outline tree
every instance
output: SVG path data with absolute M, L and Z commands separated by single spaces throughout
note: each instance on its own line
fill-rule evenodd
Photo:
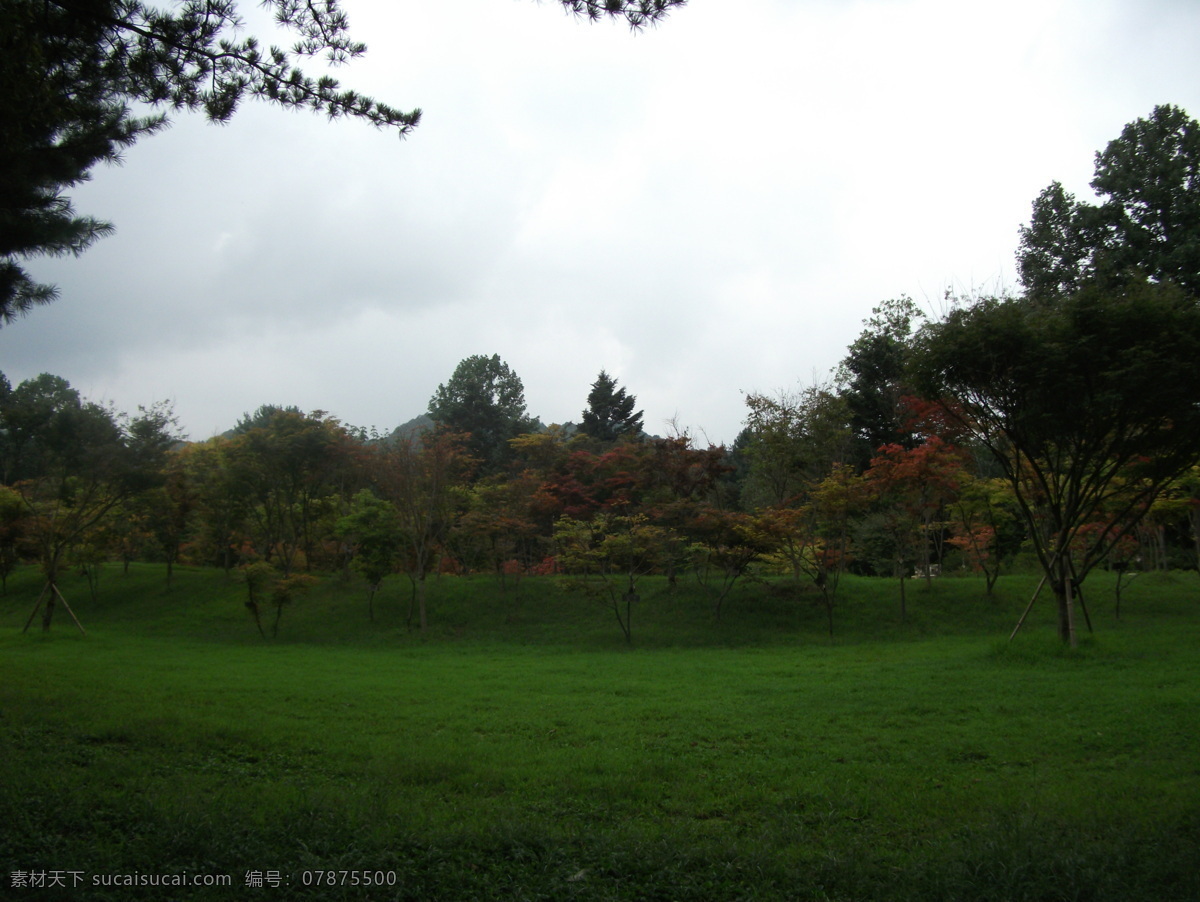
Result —
M 37 553 L 47 582 L 33 613 L 43 604 L 43 631 L 51 627 L 57 600 L 66 602 L 58 587 L 59 575 L 71 552 L 85 542 L 125 500 L 152 485 L 162 466 L 164 453 L 174 439 L 168 431 L 173 418 L 161 408 L 145 412 L 131 421 L 102 406 L 85 401 L 65 380 L 45 374 L 23 383 L 5 397 L 0 420 L 16 489 L 28 514 L 28 536 Z
M 241 574 L 247 588 L 248 597 L 244 604 L 251 613 L 260 636 L 265 639 L 266 635 L 262 625 L 260 601 L 265 601 L 270 592 L 270 587 L 278 577 L 278 573 L 272 565 L 265 561 L 260 560 L 248 564 L 241 569 Z
M 468 558 L 473 561 L 472 568 L 482 563 L 498 577 L 503 591 L 507 591 L 510 576 L 519 589 L 520 577 L 544 561 L 547 549 L 539 534 L 532 508 L 532 500 L 541 482 L 528 470 L 508 478 L 495 478 L 478 482 L 467 493 L 467 510 L 461 519 L 456 532 L 455 554 L 461 560 Z
M 74 214 L 67 192 L 88 178 L 96 163 L 117 161 L 122 150 L 165 125 L 167 111 L 200 110 L 211 122 L 228 122 L 244 98 L 262 99 L 286 108 L 319 111 L 332 119 L 351 117 L 405 136 L 420 123 L 421 110 L 404 111 L 344 87 L 330 75 L 308 76 L 297 63 L 320 55 L 332 68 L 363 56 L 367 46 L 350 38 L 348 18 L 339 0 L 263 0 L 277 23 L 298 37 L 292 48 L 265 47 L 256 36 L 243 34 L 237 0 L 183 0 L 165 11 L 140 0 L 5 0 L 0 41 L 0 225 L 0 322 L 6 322 L 55 297 L 55 288 L 34 282 L 18 261 L 35 255 L 77 253 L 113 230 L 111 224 Z M 660 20 L 687 0 L 560 0 L 566 9 L 587 19 L 620 18 L 637 30 Z M 155 113 L 137 118 L 131 110 L 149 106 Z
M 68 437 L 74 413 L 84 403 L 78 392 L 63 378 L 44 373 L 20 383 L 15 389 L 4 392 L 0 408 L 3 425 L 0 435 L 0 481 L 8 485 L 40 475 L 52 463 L 56 443 Z
M 1018 254 L 1018 271 L 1021 282 L 1030 294 L 1043 297 L 1055 297 L 1073 293 L 1080 288 L 1092 253 L 1099 241 L 1100 224 L 1097 209 L 1082 204 L 1058 182 L 1053 182 L 1035 199 L 1030 224 L 1021 228 L 1021 245 Z
M 894 444 L 882 446 L 864 475 L 865 483 L 879 505 L 880 519 L 892 541 L 895 555 L 894 571 L 900 582 L 901 618 L 906 618 L 905 582 L 910 562 L 915 558 L 928 583 L 932 575 L 932 539 L 935 525 L 940 536 L 941 526 L 934 521 L 958 491 L 957 477 L 963 466 L 962 452 L 936 435 L 929 435 L 924 442 L 910 449 Z
M 246 430 L 235 439 L 230 460 L 242 488 L 254 502 L 247 508 L 259 555 L 277 564 L 286 577 L 299 560 L 307 570 L 311 565 L 318 542 L 316 524 L 336 500 L 339 470 L 344 464 L 347 438 L 344 429 L 336 419 L 321 411 L 303 414 L 293 408 L 262 408 L 269 413 L 250 420 Z
M 193 494 L 196 513 L 196 537 L 210 562 L 220 564 L 228 576 L 233 571 L 235 547 L 241 544 L 244 526 L 253 502 L 243 480 L 240 468 L 241 446 L 236 440 L 215 437 L 205 442 L 190 444 L 179 452 L 187 482 Z
M 119 5 L 115 2 L 62 4 L 27 0 L 9 0 L 4 6 L 4 28 L 0 32 L 0 170 L 0 322 L 7 323 L 38 305 L 52 301 L 57 293 L 53 287 L 35 282 L 18 261 L 30 256 L 80 254 L 97 239 L 114 231 L 110 223 L 76 215 L 66 192 L 87 180 L 96 163 L 117 161 L 122 150 L 162 125 L 161 117 L 137 118 L 130 114 L 128 90 L 110 69 L 107 20 Z
M 839 366 L 837 377 L 848 409 L 850 429 L 855 443 L 855 460 L 861 471 L 867 467 L 876 450 L 886 444 L 911 445 L 911 437 L 904 428 L 904 410 L 902 399 L 908 393 L 904 376 L 916 321 L 925 316 L 910 297 L 903 296 L 883 303 L 872 309 L 872 316 L 863 322 L 867 327 L 849 347 L 847 355 Z
M 135 508 L 137 514 L 143 518 L 146 526 L 162 553 L 167 566 L 167 586 L 171 585 L 174 565 L 178 561 L 192 513 L 197 504 L 197 487 L 189 477 L 185 456 L 178 452 L 168 454 L 163 468 L 161 485 L 155 486 L 141 495 Z
M 523 384 L 518 375 L 497 355 L 490 356 L 474 355 L 461 361 L 447 383 L 439 385 L 429 403 L 428 412 L 435 422 L 451 432 L 467 434 L 467 449 L 479 462 L 484 473 L 494 472 L 511 458 L 508 441 L 535 428 L 535 421 L 527 415 Z
M 636 590 L 640 578 L 660 567 L 674 539 L 670 530 L 653 524 L 642 514 L 627 516 L 604 513 L 585 521 L 562 517 L 556 526 L 554 535 L 559 563 L 570 576 L 565 582 L 568 588 L 579 590 L 591 597 L 598 597 L 613 611 L 627 643 L 632 643 L 632 613 L 634 604 L 641 600 Z
M 624 388 L 617 388 L 616 380 L 602 370 L 592 386 L 587 399 L 588 408 L 582 412 L 582 423 L 580 431 L 601 442 L 612 442 L 624 438 L 637 439 L 643 431 L 642 411 L 634 411 L 636 396 L 628 395 Z
M 777 506 L 796 502 L 808 487 L 823 479 L 837 463 L 846 462 L 852 451 L 846 399 L 834 393 L 829 385 L 815 384 L 795 392 L 781 391 L 774 397 L 753 393 L 747 395 L 745 400 L 748 410 L 742 452 L 748 462 L 748 471 L 743 487 L 743 503 L 751 507 L 764 504 Z
M 947 400 L 947 410 L 996 458 L 1028 527 L 1033 547 L 1057 600 L 1061 639 L 1074 642 L 1073 592 L 1122 537 L 1130 533 L 1163 487 L 1196 463 L 1200 450 L 1200 306 L 1176 286 L 1137 281 L 1115 290 L 1092 284 L 1051 304 L 1034 299 L 981 299 L 972 306 L 952 310 L 945 319 L 922 330 L 910 373 L 927 397 Z M 1105 524 L 1081 550 L 1075 540 L 1083 526 L 1102 518 Z
M 463 436 L 441 431 L 410 439 L 390 442 L 375 449 L 375 454 L 367 463 L 377 494 L 395 507 L 407 546 L 402 557 L 403 565 L 413 584 L 421 632 L 427 630 L 426 579 L 456 519 L 459 499 L 458 490 L 466 484 L 475 461 L 463 450 Z
M 687 548 L 693 558 L 695 575 L 699 583 L 714 596 L 713 613 L 719 621 L 722 614 L 723 603 L 738 580 L 745 575 L 752 565 L 776 546 L 775 538 L 769 529 L 764 527 L 762 517 L 739 511 L 729 511 L 700 503 L 687 504 L 687 518 L 680 531 L 692 542 Z
M 1188 525 L 1192 540 L 1197 572 L 1200 573 L 1200 462 L 1189 470 L 1181 480 L 1181 489 L 1186 492 L 1186 506 Z
M 1030 226 L 1022 228 L 1018 264 L 1021 281 L 1030 295 L 1045 299 L 1071 294 L 1087 282 L 1096 279 L 1111 287 L 1119 286 L 1135 276 L 1176 283 L 1194 297 L 1200 296 L 1200 125 L 1177 106 L 1159 105 L 1148 118 L 1132 122 L 1096 156 L 1092 187 L 1102 201 L 1098 206 L 1078 201 L 1055 181 L 1034 202 Z
M 378 497 L 368 489 L 362 489 L 352 499 L 350 511 L 337 522 L 337 534 L 353 546 L 351 566 L 366 578 L 369 588 L 368 607 L 369 619 L 374 620 L 373 599 L 384 578 L 395 571 L 400 548 L 405 539 L 398 513 L 392 504 Z
M 815 533 L 821 542 L 814 549 L 806 569 L 821 592 L 827 615 L 830 636 L 833 636 L 833 615 L 840 579 L 851 559 L 850 541 L 851 523 L 864 504 L 865 491 L 862 478 L 855 473 L 852 465 L 839 463 L 835 465 L 830 473 L 813 488 L 806 506 Z
M 837 462 L 823 479 L 811 481 L 805 488 L 802 499 L 796 498 L 789 504 L 772 506 L 756 513 L 755 519 L 761 530 L 771 537 L 773 554 L 787 562 L 792 571 L 793 581 L 789 594 L 799 591 L 801 583 L 807 579 L 820 591 L 822 603 L 826 610 L 829 635 L 833 636 L 834 624 L 833 617 L 841 576 L 851 559 L 850 539 L 852 522 L 870 500 L 868 486 L 852 465 Z
M 26 528 L 27 513 L 19 493 L 5 486 L 0 485 L 0 594 L 7 595 L 7 578 L 15 568 L 20 556 L 20 548 Z
M 1002 478 L 980 478 L 965 470 L 959 474 L 959 490 L 950 508 L 951 518 L 949 543 L 961 553 L 968 568 L 985 576 L 986 594 L 991 595 L 1007 552 L 1024 537 L 1012 508 L 1015 504 L 1009 484 Z

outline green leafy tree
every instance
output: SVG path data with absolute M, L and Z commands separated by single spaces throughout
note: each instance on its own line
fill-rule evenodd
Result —
M 244 432 L 234 438 L 231 461 L 240 484 L 254 502 L 246 508 L 260 556 L 278 565 L 286 577 L 298 561 L 310 568 L 322 537 L 318 528 L 336 499 L 349 442 L 342 424 L 322 411 L 303 414 L 293 409 L 271 408 L 266 415 L 252 419 Z
M 906 414 L 903 398 L 910 393 L 904 378 L 916 323 L 925 316 L 910 297 L 903 296 L 883 303 L 872 309 L 872 316 L 864 321 L 866 328 L 849 347 L 847 354 L 839 366 L 837 377 L 849 416 L 848 420 L 854 444 L 853 460 L 864 471 L 877 450 L 887 444 L 912 445 L 912 436 L 905 428 Z
M 782 391 L 773 397 L 755 393 L 748 394 L 745 400 L 748 410 L 741 452 L 748 463 L 748 471 L 743 483 L 742 502 L 747 507 L 786 505 L 801 500 L 807 488 L 824 478 L 837 464 L 849 460 L 853 450 L 846 397 L 837 395 L 828 385 L 816 384 L 794 392 Z
M 3 418 L 3 429 L 0 433 L 0 479 L 8 485 L 40 475 L 53 461 L 55 444 L 68 439 L 74 412 L 84 404 L 78 392 L 63 378 L 44 373 L 21 382 L 15 389 L 4 392 L 0 414 Z
M 174 567 L 178 560 L 197 501 L 196 486 L 189 476 L 186 466 L 186 458 L 176 450 L 167 454 L 160 484 L 143 493 L 137 500 L 135 510 L 143 518 L 146 527 L 166 562 L 167 570 L 167 586 L 171 585 Z
M 145 411 L 131 422 L 102 406 L 84 400 L 64 379 L 43 375 L 23 383 L 7 395 L 0 410 L 0 424 L 11 459 L 12 482 L 28 512 L 28 538 L 36 550 L 47 582 L 26 628 L 41 607 L 43 630 L 50 630 L 57 601 L 66 602 L 58 586 L 61 570 L 75 550 L 89 543 L 123 502 L 152 485 L 161 469 L 165 450 L 175 439 L 165 432 L 172 418 Z
M 275 609 L 275 616 L 272 627 L 272 638 L 277 637 L 283 610 L 294 602 L 297 597 L 305 593 L 315 586 L 319 580 L 311 574 L 292 574 L 275 579 L 270 588 L 270 603 Z
M 1070 294 L 1092 279 L 1117 287 L 1136 276 L 1177 283 L 1194 297 L 1200 296 L 1200 125 L 1177 106 L 1159 105 L 1149 117 L 1132 122 L 1096 156 L 1092 187 L 1100 200 L 1099 205 L 1079 201 L 1055 181 L 1034 202 L 1030 225 L 1022 228 L 1018 264 L 1021 281 L 1030 295 L 1045 299 Z
M 238 441 L 220 437 L 215 437 L 205 442 L 189 444 L 178 451 L 187 484 L 194 500 L 193 538 L 200 546 L 205 559 L 222 567 L 228 576 L 235 565 L 235 551 L 241 544 L 253 500 L 243 480 L 241 468 L 241 445 Z
M 412 581 L 420 631 L 424 632 L 428 625 L 426 580 L 456 523 L 463 498 L 462 493 L 475 462 L 464 450 L 462 436 L 442 431 L 425 434 L 417 438 L 389 442 L 377 447 L 368 462 L 369 473 L 379 496 L 394 505 L 406 543 L 401 556 L 402 565 Z
M 801 500 L 789 504 L 773 506 L 756 512 L 754 518 L 760 529 L 771 538 L 773 555 L 787 561 L 792 572 L 794 588 L 806 579 L 819 590 L 827 616 L 829 635 L 833 635 L 835 610 L 840 579 L 851 560 L 851 534 L 855 518 L 868 506 L 870 492 L 865 480 L 850 464 L 836 463 L 824 478 L 811 482 L 805 489 Z
M 1026 522 L 1033 547 L 1057 600 L 1060 636 L 1074 642 L 1074 591 L 1124 536 L 1130 534 L 1163 488 L 1194 465 L 1200 451 L 1200 305 L 1176 286 L 1135 281 L 1120 290 L 1092 285 L 1049 304 L 1033 299 L 983 299 L 924 329 L 913 359 L 912 377 L 927 397 L 947 400 L 946 409 L 997 460 Z M 1105 524 L 1080 548 L 1080 531 L 1098 520 Z
M 581 413 L 582 421 L 580 431 L 601 442 L 611 442 L 627 438 L 636 440 L 643 432 L 643 411 L 635 410 L 636 396 L 627 394 L 626 388 L 618 388 L 616 380 L 602 370 L 592 386 L 587 399 L 588 407 Z
M 492 571 L 499 580 L 503 591 L 507 592 L 510 582 L 519 590 L 521 577 L 543 561 L 546 554 L 546 543 L 540 533 L 532 508 L 533 495 L 541 483 L 527 470 L 508 478 L 494 478 L 477 482 L 466 494 L 467 508 L 456 530 L 455 554 L 461 559 L 468 558 Z
M 1196 570 L 1200 575 L 1200 463 L 1190 468 L 1180 481 L 1180 488 L 1185 493 L 1186 501 L 1186 515 L 1194 551 Z
M 398 513 L 394 505 L 378 497 L 368 489 L 362 489 L 352 499 L 349 512 L 337 522 L 337 534 L 352 545 L 351 567 L 364 576 L 369 586 L 368 606 L 369 618 L 375 620 L 373 604 L 374 598 L 384 578 L 395 571 L 400 549 L 405 540 Z
M 567 587 L 601 599 L 613 611 L 627 643 L 632 643 L 632 614 L 635 604 L 641 600 L 636 588 L 641 577 L 661 567 L 674 541 L 671 530 L 652 524 L 644 514 L 627 515 L 597 514 L 589 522 L 562 517 L 554 529 L 558 563 L 569 576 L 564 582 Z
M 332 68 L 361 57 L 367 47 L 350 36 L 348 18 L 339 0 L 263 0 L 278 25 L 297 36 L 290 49 L 264 45 L 257 36 L 245 34 L 237 0 L 182 0 L 164 9 L 139 0 L 5 0 L 0 38 L 0 274 L 0 322 L 6 322 L 55 297 L 55 288 L 35 282 L 22 266 L 23 259 L 35 255 L 79 253 L 113 229 L 109 223 L 75 214 L 67 193 L 88 178 L 96 163 L 116 161 L 124 148 L 163 127 L 167 112 L 200 110 L 212 122 L 227 122 L 246 98 L 265 100 L 286 108 L 318 111 L 333 119 L 349 117 L 406 135 L 420 122 L 420 110 L 404 111 L 345 87 L 328 74 L 309 75 L 299 65 L 317 56 Z M 561 0 L 565 8 L 584 18 L 622 17 L 634 30 L 656 22 L 687 0 Z M 151 116 L 136 117 L 132 111 L 149 107 Z
M 15 568 L 20 558 L 20 549 L 25 535 L 27 513 L 20 494 L 13 489 L 0 485 L 0 593 L 7 595 L 7 579 Z
M 284 575 L 267 561 L 260 560 L 252 562 L 241 568 L 241 574 L 247 588 L 247 599 L 244 604 L 251 613 L 260 636 L 265 639 L 266 635 L 262 622 L 262 604 L 268 604 L 276 610 L 272 626 L 271 637 L 276 639 L 284 608 L 290 605 L 296 598 L 316 585 L 318 581 L 313 575 L 305 574 Z
M 511 459 L 509 440 L 532 430 L 537 423 L 527 415 L 523 384 L 519 376 L 497 355 L 492 356 L 474 355 L 461 361 L 447 383 L 440 384 L 429 402 L 428 413 L 435 422 L 451 432 L 467 434 L 467 449 L 479 461 L 482 473 L 495 472 Z

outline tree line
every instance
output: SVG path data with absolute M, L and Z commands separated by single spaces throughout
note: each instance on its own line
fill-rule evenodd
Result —
M 252 621 L 266 635 L 263 614 L 273 607 L 275 631 L 286 606 L 316 573 L 358 570 L 368 583 L 367 616 L 380 581 L 397 572 L 412 581 L 410 623 L 427 627 L 426 580 L 431 574 L 490 572 L 506 583 L 549 573 L 609 606 L 627 639 L 642 577 L 653 573 L 702 585 L 717 617 L 736 583 L 755 578 L 771 590 L 822 604 L 833 631 L 840 577 L 850 571 L 895 578 L 903 617 L 908 582 L 956 569 L 979 573 L 989 591 L 1007 564 L 1023 551 L 1038 561 L 1055 602 L 1063 641 L 1074 642 L 1079 618 L 1091 624 L 1083 587 L 1092 570 L 1198 565 L 1200 549 L 1200 313 L 1194 276 L 1200 271 L 1200 127 L 1177 107 L 1160 107 L 1131 125 L 1096 158 L 1098 204 L 1081 203 L 1052 184 L 1036 201 L 1017 256 L 1023 292 L 1002 297 L 950 298 L 949 313 L 934 322 L 907 296 L 879 303 L 829 380 L 771 394 L 747 394 L 744 429 L 730 447 L 697 444 L 690 435 L 648 436 L 634 396 L 605 371 L 593 382 L 578 424 L 544 425 L 527 411 L 521 379 L 498 355 L 467 357 L 429 399 L 429 429 L 387 434 L 350 427 L 326 412 L 265 405 L 225 434 L 199 443 L 180 440 L 169 407 L 156 406 L 129 417 L 87 401 L 59 377 L 44 375 L 12 387 L 0 379 L 0 576 L 24 559 L 40 561 L 47 583 L 39 603 L 45 629 L 63 598 L 57 580 L 66 566 L 96 577 L 105 563 L 149 560 L 206 564 L 243 574 Z

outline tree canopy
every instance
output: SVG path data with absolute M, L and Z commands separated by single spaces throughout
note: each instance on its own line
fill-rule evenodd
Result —
M 862 470 L 881 445 L 908 441 L 903 429 L 901 399 L 905 393 L 904 373 L 915 324 L 925 315 L 911 298 L 902 296 L 884 302 L 872 309 L 872 316 L 864 321 L 865 329 L 851 345 L 838 370 L 838 380 L 842 386 L 841 394 L 849 410 L 849 422 L 855 445 L 855 460 Z
M 942 399 L 950 415 L 996 457 L 1027 521 L 1030 539 L 1060 604 L 1060 630 L 1067 639 L 1070 585 L 1079 583 L 1137 523 L 1160 491 L 1196 461 L 1200 448 L 1200 306 L 1178 287 L 1140 280 L 1115 290 L 1094 284 L 1048 304 L 1033 298 L 984 299 L 922 329 L 910 370 L 915 383 L 927 396 Z
M 474 355 L 461 361 L 447 383 L 440 384 L 429 402 L 428 413 L 438 425 L 453 432 L 468 434 L 468 448 L 472 456 L 479 460 L 484 471 L 496 470 L 509 456 L 508 440 L 531 430 L 535 422 L 527 413 L 523 384 L 520 378 L 497 354 L 489 356 Z
M 1102 201 L 1098 205 L 1079 201 L 1055 181 L 1035 199 L 1030 224 L 1022 228 L 1018 264 L 1021 281 L 1029 295 L 1044 298 L 1067 295 L 1094 279 L 1115 287 L 1138 275 L 1157 281 L 1174 281 L 1194 296 L 1200 296 L 1200 124 L 1177 106 L 1159 105 L 1149 117 L 1132 122 L 1096 156 L 1092 187 Z
M 623 438 L 636 438 L 641 435 L 643 428 L 643 411 L 635 411 L 636 397 L 628 394 L 625 388 L 618 388 L 616 380 L 603 369 L 592 386 L 587 399 L 588 407 L 581 414 L 582 420 L 580 431 L 600 441 L 608 442 Z

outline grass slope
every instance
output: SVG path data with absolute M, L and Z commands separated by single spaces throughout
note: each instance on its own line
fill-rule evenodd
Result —
M 333 577 L 284 612 L 277 640 L 260 640 L 242 604 L 243 588 L 215 571 L 181 571 L 168 591 L 161 568 L 135 566 L 126 577 L 106 570 L 94 601 L 83 583 L 64 587 L 89 635 L 61 618 L 50 635 L 19 633 L 40 589 L 35 571 L 20 572 L 0 604 L 0 860 L 5 890 L 22 899 L 475 899 L 1178 900 L 1200 898 L 1199 583 L 1193 574 L 1141 577 L 1126 593 L 1121 621 L 1114 619 L 1110 585 L 1091 586 L 1096 636 L 1073 653 L 1059 648 L 1045 601 L 1013 644 L 1005 640 L 1033 589 L 1033 579 L 1009 577 L 989 599 L 974 580 L 946 579 L 910 590 L 908 619 L 901 624 L 895 584 L 850 579 L 831 640 L 820 607 L 749 586 L 734 593 L 718 623 L 701 588 L 647 582 L 628 648 L 610 611 L 537 579 L 503 593 L 494 580 L 446 578 L 431 584 L 431 631 L 423 637 L 406 629 L 407 589 L 400 581 L 376 598 L 377 621 L 368 622 L 365 587 Z M 110 875 L 229 875 L 231 888 L 112 886 Z M 314 873 L 335 870 L 339 885 L 364 871 L 395 874 L 392 886 L 311 885 Z M 79 889 L 12 888 L 13 875 L 58 871 Z M 266 876 L 278 886 L 247 887 L 247 877 Z

